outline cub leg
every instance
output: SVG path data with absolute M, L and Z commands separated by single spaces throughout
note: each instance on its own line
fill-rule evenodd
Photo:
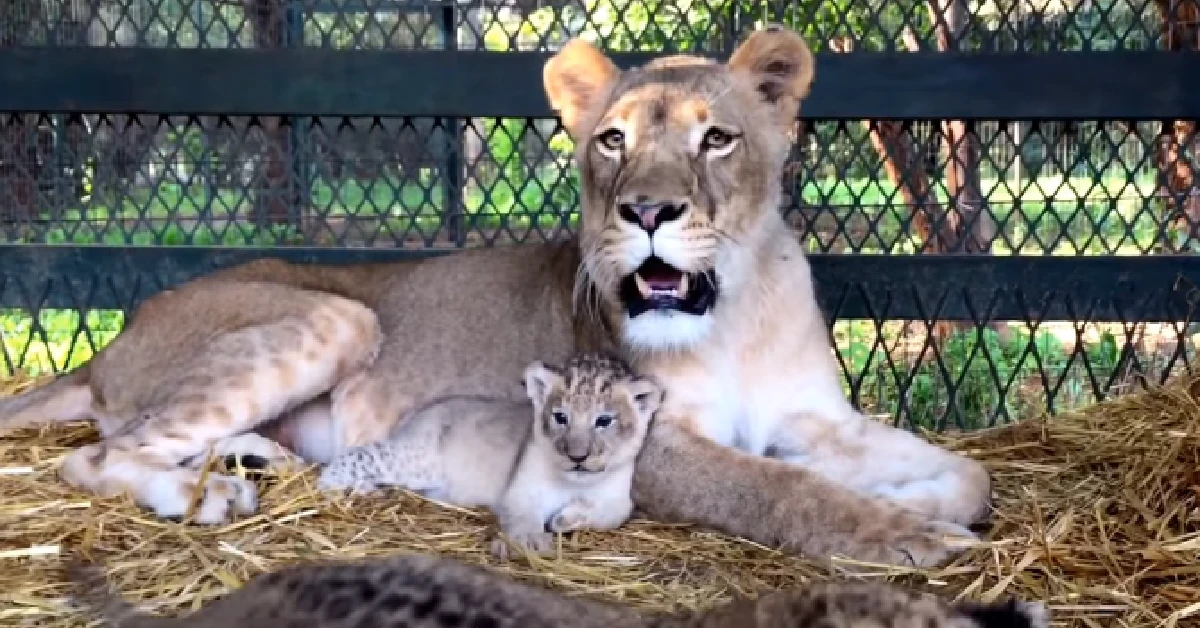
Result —
M 327 295 L 304 315 L 247 327 L 215 336 L 187 366 L 188 370 L 173 379 L 168 393 L 159 404 L 102 442 L 70 453 L 64 461 L 60 474 L 67 483 L 103 496 L 130 492 L 135 502 L 165 518 L 185 516 L 194 492 L 202 492 L 195 518 L 197 523 L 221 523 L 229 519 L 231 511 L 248 514 L 257 508 L 254 485 L 238 478 L 210 474 L 206 486 L 200 487 L 201 469 L 184 463 L 206 455 L 216 443 L 248 431 L 328 389 L 348 374 L 359 371 L 374 358 L 382 337 L 373 312 L 355 302 Z
M 991 482 L 988 472 L 979 462 L 937 446 L 908 431 L 878 422 L 852 411 L 845 420 L 835 423 L 816 416 L 799 415 L 786 422 L 774 436 L 768 450 L 768 455 L 808 469 L 863 495 L 884 498 L 936 520 L 971 526 L 990 515 Z
M 368 493 L 381 486 L 398 486 L 422 493 L 435 494 L 442 490 L 444 481 L 436 448 L 436 438 L 393 438 L 354 448 L 337 456 L 323 468 L 318 480 L 318 487 L 323 490 L 350 489 L 355 492 Z
M 516 545 L 532 553 L 542 555 L 548 554 L 553 550 L 554 542 L 553 536 L 547 529 L 549 523 L 546 519 L 545 504 L 554 502 L 559 497 L 553 489 L 538 481 L 538 474 L 526 464 L 516 469 L 508 487 L 494 510 L 500 529 Z M 508 545 L 504 539 L 498 537 L 490 544 L 493 555 L 503 560 L 508 558 Z

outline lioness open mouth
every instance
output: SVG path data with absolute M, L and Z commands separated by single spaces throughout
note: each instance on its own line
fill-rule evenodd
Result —
M 703 315 L 713 306 L 717 292 L 715 280 L 711 273 L 684 273 L 655 256 L 650 256 L 635 272 L 623 278 L 620 288 L 620 296 L 630 317 L 636 317 L 648 311 L 675 311 L 686 314 Z

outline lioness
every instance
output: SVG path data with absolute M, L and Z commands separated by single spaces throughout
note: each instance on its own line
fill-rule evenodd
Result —
M 560 368 L 537 361 L 526 367 L 524 381 L 529 400 L 524 403 L 496 397 L 451 396 L 414 410 L 387 438 L 342 452 L 323 468 L 317 484 L 322 488 L 368 492 L 379 486 L 402 486 L 438 500 L 465 507 L 485 506 L 494 511 L 506 536 L 520 547 L 539 554 L 553 550 L 553 533 L 582 529 L 615 529 L 627 521 L 633 510 L 631 490 L 635 461 L 662 398 L 662 389 L 651 379 L 637 376 L 623 361 L 604 354 L 585 353 L 576 355 Z M 505 558 L 508 546 L 502 538 L 492 543 L 492 553 Z
M 663 384 L 668 394 L 635 469 L 634 502 L 651 518 L 700 524 L 785 550 L 893 563 L 939 564 L 961 550 L 946 534 L 985 517 L 989 510 L 989 477 L 982 465 L 862 415 L 846 400 L 805 254 L 778 211 L 789 132 L 814 76 L 814 57 L 799 36 L 777 26 L 753 33 L 724 64 L 685 55 L 668 56 L 624 72 L 583 39 L 572 41 L 546 62 L 543 79 L 549 100 L 576 141 L 583 220 L 578 239 L 517 247 L 481 249 L 420 261 L 359 265 L 307 265 L 264 259 L 211 273 L 148 299 L 134 313 L 121 334 L 84 366 L 43 388 L 0 403 L 0 424 L 95 418 L 106 437 L 65 457 L 61 473 L 66 482 L 103 496 L 128 491 L 137 502 L 165 517 L 185 515 L 202 471 L 181 463 L 255 429 L 312 461 L 383 437 L 407 409 L 446 394 L 522 394 L 517 385 L 523 367 L 534 359 L 560 360 L 577 350 L 612 349 Z M 256 508 L 253 485 L 233 477 L 209 475 L 194 520 L 216 522 Z M 298 406 L 327 393 L 331 412 L 306 412 Z
M 104 566 L 75 556 L 66 566 L 76 604 L 114 628 L 268 628 L 300 626 L 309 628 L 662 628 L 1047 628 L 1050 613 L 1043 603 L 1014 600 L 998 603 L 946 602 L 934 596 L 884 583 L 822 583 L 797 589 L 768 592 L 756 599 L 741 598 L 700 612 L 650 615 L 637 612 L 632 607 L 572 596 L 515 580 L 482 567 L 432 555 L 411 554 L 372 559 L 299 563 L 253 577 L 247 584 L 185 616 L 170 618 L 142 613 L 120 595 L 107 578 Z

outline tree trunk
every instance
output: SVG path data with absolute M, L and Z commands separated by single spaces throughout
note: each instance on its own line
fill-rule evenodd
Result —
M 1168 251 L 1180 252 L 1200 243 L 1200 186 L 1196 186 L 1196 174 L 1189 160 L 1200 156 L 1200 138 L 1195 121 L 1173 120 L 1164 122 L 1159 138 L 1156 162 L 1159 172 L 1158 196 L 1165 199 L 1168 219 L 1176 229 L 1183 230 L 1187 236 L 1181 248 L 1170 242 L 1170 230 L 1162 230 L 1168 241 L 1163 244 Z M 1200 51 L 1200 0 L 1154 0 L 1162 19 L 1161 31 L 1168 51 Z
M 901 198 L 910 209 L 913 229 L 921 241 L 921 252 L 936 252 L 949 250 L 957 239 L 946 219 L 946 212 L 938 200 L 922 165 L 919 152 L 906 125 L 899 121 L 876 120 L 863 122 L 867 129 L 872 146 L 880 156 L 885 172 L 896 186 Z M 854 43 L 848 37 L 829 41 L 830 49 L 839 53 L 852 52 Z
M 995 235 L 995 226 L 982 194 L 980 175 L 981 148 L 979 138 L 972 125 L 964 121 L 947 120 L 941 123 L 947 152 L 946 182 L 950 205 L 953 209 L 951 216 L 952 229 L 958 239 L 953 250 L 964 253 L 988 253 Z M 930 0 L 928 6 L 938 49 L 943 52 L 953 51 L 960 48 L 967 32 L 969 9 L 965 0 Z

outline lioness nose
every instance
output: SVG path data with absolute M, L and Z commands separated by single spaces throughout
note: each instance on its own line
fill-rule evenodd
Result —
M 619 204 L 618 209 L 621 216 L 624 220 L 640 226 L 646 231 L 651 234 L 664 223 L 678 218 L 683 214 L 687 203 L 659 202 L 625 202 Z
M 583 455 L 568 455 L 568 457 L 573 463 L 578 464 L 583 463 L 588 457 L 587 453 Z

